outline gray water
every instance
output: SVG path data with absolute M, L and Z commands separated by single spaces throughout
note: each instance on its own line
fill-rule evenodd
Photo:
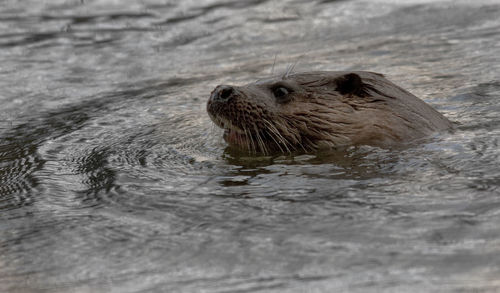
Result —
M 2 0 L 0 10 L 0 292 L 500 292 L 500 1 L 270 1 L 262 0 L 242 1 L 78 0 L 28 1 Z M 384 149 L 369 147 L 306 154 L 255 156 L 227 149 L 220 130 L 213 126 L 204 109 L 210 92 L 218 84 L 243 84 L 284 71 L 295 63 L 295 71 L 322 70 L 367 70 L 380 72 L 433 106 L 458 125 L 454 133 L 442 133 L 406 148 Z

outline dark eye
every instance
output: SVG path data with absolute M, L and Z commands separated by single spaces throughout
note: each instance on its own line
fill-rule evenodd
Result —
M 278 87 L 276 88 L 275 88 L 273 93 L 276 98 L 280 98 L 288 94 L 289 92 L 286 88 L 282 87 Z
M 288 96 L 289 95 L 291 91 L 288 89 L 282 86 L 280 86 L 273 89 L 273 94 L 279 103 L 280 102 L 285 102 L 289 101 Z

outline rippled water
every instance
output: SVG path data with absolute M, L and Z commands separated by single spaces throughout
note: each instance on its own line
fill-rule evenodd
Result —
M 500 5 L 499 1 L 263 1 L 147 1 L 80 0 L 26 1 L 3 0 L 0 6 L 0 267 L 0 292 L 500 292 L 500 102 Z M 457 124 L 456 132 L 439 134 L 425 142 L 401 149 L 355 148 L 344 151 L 262 157 L 251 156 L 228 149 L 205 112 L 205 103 L 211 90 L 219 83 L 245 84 L 284 70 L 294 63 L 296 71 L 319 70 L 367 70 L 380 72 L 434 106 Z

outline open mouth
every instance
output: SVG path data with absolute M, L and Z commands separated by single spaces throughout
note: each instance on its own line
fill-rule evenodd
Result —
M 252 141 L 252 134 L 247 131 L 241 129 L 230 122 L 226 121 L 225 123 L 221 121 L 221 125 L 224 130 L 223 138 L 228 144 L 240 147 L 241 148 L 250 149 L 253 144 Z
M 232 146 L 255 153 L 263 152 L 265 154 L 275 149 L 279 149 L 283 152 L 289 150 L 286 141 L 280 134 L 270 135 L 264 130 L 258 130 L 254 127 L 241 127 L 236 125 L 230 120 L 226 118 L 214 115 L 210 113 L 208 114 L 216 125 L 224 130 L 223 139 L 231 146 Z M 280 145 L 278 142 L 284 142 Z
M 211 115 L 210 116 L 216 125 L 224 130 L 223 139 L 229 144 L 247 148 L 249 146 L 249 142 L 248 133 L 236 126 L 228 120 L 221 117 L 215 117 Z
M 249 144 L 249 138 L 246 134 L 234 129 L 230 128 L 225 128 L 223 137 L 224 139 L 228 144 L 248 148 Z

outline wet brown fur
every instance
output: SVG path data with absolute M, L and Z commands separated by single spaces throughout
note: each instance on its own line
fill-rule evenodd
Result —
M 423 101 L 386 79 L 383 75 L 371 72 L 356 71 L 354 72 L 313 72 L 290 74 L 280 78 L 271 79 L 238 87 L 232 86 L 232 91 L 227 101 L 218 101 L 215 97 L 220 94 L 221 85 L 214 90 L 207 104 L 207 110 L 212 120 L 220 127 L 226 130 L 225 139 L 231 145 L 254 152 L 289 152 L 297 150 L 311 151 L 321 148 L 331 148 L 354 145 L 388 146 L 417 139 L 437 131 L 452 128 L 451 122 Z M 289 93 L 280 100 L 274 96 L 273 90 L 279 87 L 285 87 Z

